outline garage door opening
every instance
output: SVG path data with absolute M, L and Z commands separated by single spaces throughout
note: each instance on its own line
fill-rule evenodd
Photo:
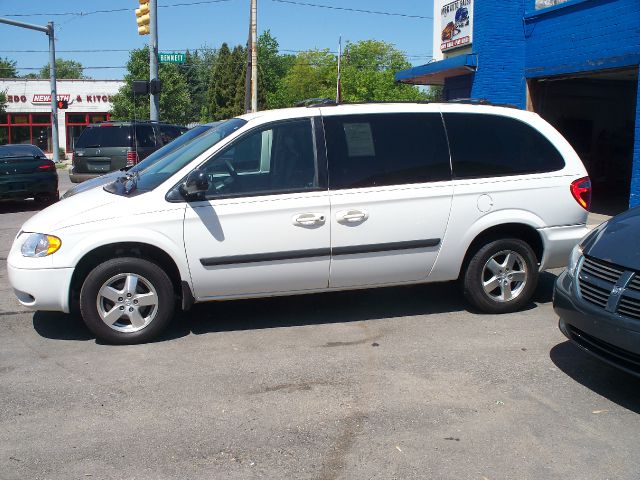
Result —
M 638 68 L 618 70 L 606 70 L 576 75 L 528 80 L 533 109 L 561 132 L 572 145 L 587 168 L 593 185 L 592 212 L 613 215 L 628 210 L 633 154 Z

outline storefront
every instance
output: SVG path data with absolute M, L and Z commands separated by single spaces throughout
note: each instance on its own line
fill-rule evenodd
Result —
M 49 154 L 53 151 L 51 133 L 51 105 L 50 84 L 48 80 L 23 79 L 0 79 L 0 91 L 6 92 L 7 99 L 6 112 L 0 115 L 0 144 L 11 144 L 28 143 L 36 145 Z M 82 80 L 57 80 L 58 100 L 68 100 L 68 109 L 58 111 L 58 126 L 60 147 L 64 148 L 66 152 L 72 152 L 75 141 L 86 126 L 92 123 L 109 120 L 112 98 L 124 83 L 121 81 L 80 79 Z
M 581 157 L 593 181 L 593 210 L 614 214 L 640 202 L 640 95 L 638 70 L 640 62 L 640 31 L 638 27 L 640 0 L 526 0 L 514 2 L 497 2 L 489 0 L 434 0 L 434 62 L 396 73 L 396 81 L 414 84 L 443 86 L 444 100 L 468 98 L 513 105 L 535 111 L 552 124 L 567 138 Z

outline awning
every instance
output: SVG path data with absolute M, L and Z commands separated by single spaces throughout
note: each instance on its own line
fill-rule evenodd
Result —
M 405 70 L 400 71 L 396 73 L 395 78 L 397 82 L 420 85 L 444 85 L 445 78 L 468 74 L 475 71 L 477 67 L 477 54 L 464 54 Z

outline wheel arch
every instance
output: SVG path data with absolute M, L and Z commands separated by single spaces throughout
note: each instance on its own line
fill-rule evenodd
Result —
M 72 310 L 78 311 L 80 289 L 89 272 L 98 265 L 109 259 L 124 257 L 130 257 L 139 258 L 154 262 L 166 272 L 170 279 L 177 297 L 183 298 L 184 282 L 177 264 L 173 258 L 164 250 L 154 245 L 142 242 L 118 242 L 98 246 L 87 252 L 82 256 L 75 266 L 71 281 L 69 293 L 69 304 Z
M 477 234 L 471 242 L 468 247 L 458 273 L 459 278 L 463 275 L 472 257 L 482 246 L 491 241 L 508 238 L 515 238 L 526 242 L 532 249 L 535 255 L 539 265 L 542 260 L 544 251 L 544 242 L 539 232 L 532 226 L 528 224 L 515 222 L 510 222 L 489 227 Z

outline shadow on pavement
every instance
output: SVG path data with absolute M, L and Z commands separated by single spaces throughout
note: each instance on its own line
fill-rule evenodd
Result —
M 192 333 L 198 335 L 217 332 L 251 330 L 309 325 L 351 322 L 420 315 L 430 315 L 470 310 L 456 282 L 384 288 L 243 300 L 211 302 L 196 305 L 188 312 L 178 311 L 168 329 L 157 341 L 165 341 L 183 337 Z M 86 340 L 94 338 L 79 317 L 55 312 L 37 312 L 33 318 L 34 328 L 42 337 L 63 340 Z M 556 276 L 550 273 L 542 273 L 533 301 L 525 309 L 536 308 L 536 304 L 550 302 Z
M 550 358 L 555 365 L 572 379 L 596 393 L 623 407 L 636 413 L 640 413 L 640 380 L 593 357 L 567 340 L 553 347 L 550 352 Z
M 0 202 L 0 214 L 4 214 L 24 212 L 38 211 L 44 209 L 47 205 L 39 203 L 34 200 L 4 200 Z

